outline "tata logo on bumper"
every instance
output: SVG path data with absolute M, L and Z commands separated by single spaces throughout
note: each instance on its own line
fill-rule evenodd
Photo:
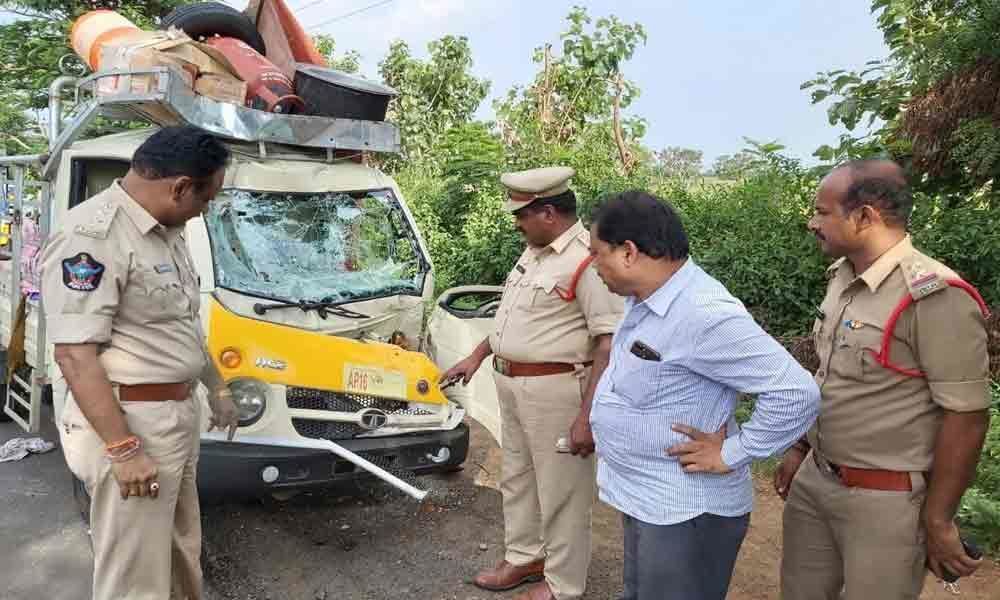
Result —
M 255 366 L 259 368 L 264 368 L 274 370 L 285 370 L 287 367 L 287 363 L 280 360 L 260 357 L 256 359 Z
M 382 411 L 377 409 L 365 409 L 360 416 L 360 424 L 362 428 L 371 431 L 379 429 L 385 426 L 388 422 L 388 415 Z

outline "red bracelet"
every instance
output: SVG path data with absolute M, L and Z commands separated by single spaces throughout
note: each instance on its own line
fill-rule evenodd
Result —
M 111 452 L 117 449 L 137 443 L 138 439 L 135 435 L 131 435 L 123 440 L 113 444 L 106 445 L 106 451 Z
M 105 456 L 109 461 L 115 463 L 124 462 L 134 457 L 140 450 L 142 446 L 140 439 L 136 436 L 132 436 L 124 441 L 107 448 Z

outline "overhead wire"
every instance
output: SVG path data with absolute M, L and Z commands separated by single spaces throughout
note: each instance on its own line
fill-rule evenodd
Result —
M 295 8 L 293 12 L 300 13 L 312 7 L 330 1 L 328 0 L 313 0 L 302 6 Z
M 307 31 L 312 31 L 316 29 L 367 11 L 393 2 L 395 0 L 382 0 L 380 1 L 349 12 L 339 15 L 307 27 L 306 28 Z

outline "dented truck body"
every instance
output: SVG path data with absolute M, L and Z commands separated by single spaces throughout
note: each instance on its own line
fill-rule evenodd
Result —
M 211 494 L 280 494 L 372 473 L 403 489 L 386 471 L 400 475 L 454 468 L 464 463 L 469 443 L 464 407 L 439 389 L 440 368 L 430 358 L 424 322 L 434 291 L 432 260 L 402 193 L 393 179 L 344 149 L 371 143 L 364 128 L 332 122 L 327 129 L 346 132 L 323 147 L 295 143 L 297 132 L 325 127 L 316 118 L 270 115 L 268 132 L 257 132 L 258 137 L 277 138 L 280 143 L 254 139 L 243 130 L 220 136 L 233 152 L 222 191 L 203 216 L 187 222 L 185 234 L 200 280 L 202 320 L 210 354 L 237 398 L 241 419 L 234 442 L 209 433 L 203 434 L 198 487 Z M 29 166 L 41 175 L 39 201 L 43 236 L 60 224 L 68 211 L 127 173 L 132 155 L 155 127 L 77 142 L 91 105 L 83 102 L 66 128 L 55 136 L 51 153 Z M 57 420 L 67 390 L 45 340 L 40 298 L 27 299 L 23 342 L 26 358 L 17 377 L 25 386 L 5 391 L 4 412 L 37 431 L 40 399 L 50 390 Z M 130 106 L 156 124 L 171 124 L 163 115 L 176 108 L 168 72 L 157 96 L 94 99 L 118 117 Z M 19 270 L 17 228 L 11 261 L 0 261 L 0 295 L 13 308 L 20 303 L 20 282 L 33 274 Z M 17 346 L 16 308 L 0 318 L 3 348 Z M 244 107 L 212 105 L 225 123 L 227 111 L 242 114 Z M 282 119 L 291 120 L 283 135 L 274 134 Z M 190 122 L 193 108 L 178 120 Z M 207 432 L 207 404 L 201 412 Z M 198 401 L 205 402 L 205 390 L 199 388 Z M 379 124 L 378 135 L 385 137 L 385 124 Z

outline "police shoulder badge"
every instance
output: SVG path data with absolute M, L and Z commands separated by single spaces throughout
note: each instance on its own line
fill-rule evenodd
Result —
M 71 290 L 89 292 L 96 290 L 99 286 L 106 267 L 90 255 L 82 252 L 70 258 L 62 260 L 62 271 L 64 285 Z

